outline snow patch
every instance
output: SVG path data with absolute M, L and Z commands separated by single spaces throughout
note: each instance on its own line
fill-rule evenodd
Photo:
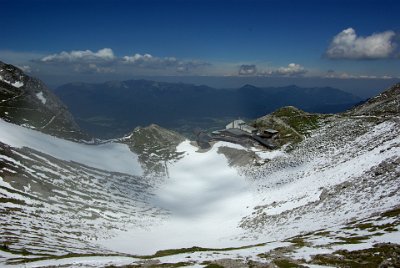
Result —
M 80 267 L 102 267 L 128 265 L 135 261 L 139 261 L 139 259 L 130 257 L 116 256 L 92 256 L 88 257 L 77 257 L 71 258 L 57 259 L 37 261 L 29 263 L 29 262 L 20 267 L 44 267 L 57 266 Z M 14 265 L 12 266 L 10 267 L 15 267 Z
M 37 92 L 36 97 L 43 103 L 41 104 L 46 104 L 47 100 L 44 96 L 42 91 L 38 93 Z
M 257 156 L 264 160 L 270 160 L 278 157 L 282 157 L 285 156 L 285 152 L 281 150 L 263 151 L 255 149 L 257 148 L 252 148 L 252 152 L 253 150 Z
M 0 80 L 13 86 L 17 88 L 19 88 L 25 85 L 24 84 L 22 81 L 18 81 L 12 82 L 5 79 L 1 76 L 0 75 Z
M 99 242 L 104 246 L 112 250 L 116 250 L 120 252 L 140 254 L 153 254 L 157 250 L 175 248 L 185 248 L 195 246 L 211 248 L 221 248 L 247 245 L 249 241 L 241 241 L 234 238 L 244 231 L 237 225 L 243 217 L 250 213 L 255 204 L 251 186 L 243 176 L 239 175 L 237 170 L 229 165 L 224 155 L 218 153 L 218 147 L 232 146 L 232 144 L 224 142 L 217 142 L 208 152 L 197 152 L 198 148 L 186 141 L 177 146 L 177 151 L 185 152 L 185 156 L 175 163 L 168 164 L 169 177 L 154 194 L 153 203 L 158 207 L 164 208 L 170 212 L 170 217 L 149 231 L 133 227 L 127 232 L 122 232 L 116 237 L 110 240 L 106 240 Z
M 16 81 L 16 82 L 10 84 L 13 86 L 19 88 L 23 86 L 24 84 L 24 83 L 20 81 Z

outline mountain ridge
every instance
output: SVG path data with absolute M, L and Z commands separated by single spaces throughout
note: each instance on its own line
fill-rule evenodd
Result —
M 388 115 L 395 115 L 400 113 L 400 83 L 397 83 L 382 92 L 374 97 L 367 100 L 363 103 L 351 109 L 350 109 L 349 113 L 356 115 L 361 115 L 378 116 L 383 114 Z
M 179 132 L 182 125 L 188 125 L 187 133 L 199 126 L 206 120 L 211 120 L 208 126 L 223 126 L 234 117 L 256 118 L 283 106 L 293 105 L 309 112 L 331 112 L 344 111 L 360 101 L 358 97 L 340 90 L 328 87 L 322 88 L 278 87 L 262 88 L 249 85 L 235 89 L 217 89 L 206 86 L 196 86 L 191 84 L 158 82 L 146 80 L 127 80 L 125 81 L 114 81 L 96 84 L 87 83 L 83 84 L 67 84 L 58 88 L 54 91 L 66 104 L 81 126 L 92 135 L 109 138 L 123 135 L 137 126 L 143 126 L 155 123 L 164 127 L 173 129 Z

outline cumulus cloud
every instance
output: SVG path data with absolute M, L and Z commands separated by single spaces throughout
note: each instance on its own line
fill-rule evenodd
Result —
M 387 31 L 380 33 L 375 33 L 366 37 L 358 36 L 353 28 L 348 28 L 336 35 L 331 42 L 326 52 L 326 57 L 333 59 L 379 59 L 392 57 L 396 48 L 396 45 L 394 41 L 395 33 L 392 31 Z
M 153 56 L 150 54 L 135 54 L 132 56 L 124 56 L 122 59 L 123 63 L 138 67 L 150 69 L 165 69 L 174 68 L 178 72 L 189 72 L 194 69 L 210 65 L 209 63 L 198 61 L 189 60 L 189 61 L 178 60 L 177 58 L 173 57 L 166 57 L 162 58 Z
M 241 65 L 239 68 L 238 74 L 241 75 L 256 75 L 257 73 L 257 69 L 256 65 L 252 64 L 253 65 L 247 65 L 243 64 L 245 65 Z
M 114 54 L 112 49 L 108 48 L 104 48 L 102 49 L 101 49 L 96 52 L 94 52 L 90 50 L 78 50 L 69 52 L 63 51 L 63 52 L 50 55 L 46 56 L 42 58 L 41 59 L 42 62 L 80 62 L 84 61 L 88 62 L 89 61 L 93 62 L 98 61 L 112 61 L 116 58 Z
M 103 48 L 96 52 L 89 50 L 76 50 L 68 52 L 64 51 L 54 54 L 49 55 L 42 57 L 38 60 L 34 60 L 33 63 L 38 64 L 42 66 L 50 65 L 52 69 L 56 69 L 60 72 L 69 72 L 71 71 L 79 73 L 90 74 L 101 73 L 101 74 L 114 72 L 116 70 L 114 68 L 118 59 L 114 54 L 113 50 L 109 48 Z
M 88 50 L 79 50 L 67 52 L 65 51 L 51 55 L 43 56 L 38 60 L 32 61 L 37 64 L 57 66 L 60 69 L 83 73 L 124 73 L 147 74 L 152 74 L 161 75 L 165 74 L 190 73 L 197 69 L 211 65 L 212 64 L 206 62 L 193 60 L 181 60 L 174 57 L 157 57 L 150 54 L 139 54 L 137 53 L 130 56 L 117 57 L 111 48 L 104 48 L 95 52 Z
M 281 67 L 276 70 L 274 70 L 270 73 L 273 75 L 282 76 L 299 76 L 303 75 L 308 72 L 307 71 L 304 67 L 299 64 L 294 63 L 290 63 L 287 67 Z
M 139 66 L 146 68 L 161 68 L 161 69 L 166 67 L 175 66 L 179 63 L 177 59 L 174 57 L 167 57 L 163 58 L 155 57 L 150 54 L 146 54 L 142 55 L 140 54 L 136 54 L 132 56 L 125 56 L 122 58 L 124 63 Z

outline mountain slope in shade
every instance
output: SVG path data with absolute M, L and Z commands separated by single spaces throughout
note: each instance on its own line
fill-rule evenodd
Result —
M 88 138 L 83 134 L 66 107 L 46 86 L 43 82 L 27 75 L 20 69 L 12 65 L 0 62 L 0 117 L 9 122 L 40 130 L 40 131 L 60 137 L 72 139 L 77 139 Z
M 67 84 L 56 89 L 55 92 L 68 107 L 82 128 L 95 136 L 108 137 L 122 136 L 137 126 L 144 126 L 154 123 L 164 127 L 181 130 L 183 125 L 188 125 L 186 132 L 190 132 L 197 127 L 216 127 L 216 122 L 220 121 L 218 127 L 224 127 L 232 118 L 257 118 L 284 106 L 292 105 L 309 112 L 319 112 L 328 113 L 344 111 L 360 101 L 358 97 L 337 89 L 327 87 L 319 88 L 302 88 L 294 86 L 275 88 L 262 88 L 246 85 L 238 89 L 217 89 L 209 87 L 178 83 L 166 83 L 143 80 L 129 80 L 120 82 L 109 82 L 101 84 L 75 83 Z

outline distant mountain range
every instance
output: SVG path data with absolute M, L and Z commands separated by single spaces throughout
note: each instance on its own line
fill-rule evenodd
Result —
M 328 87 L 314 88 L 302 88 L 295 86 L 261 88 L 250 85 L 246 85 L 237 89 L 217 89 L 210 87 L 179 83 L 168 83 L 143 80 L 129 80 L 120 82 L 115 81 L 98 84 L 84 83 L 70 83 L 56 88 L 55 93 L 68 107 L 80 126 L 89 133 L 95 136 L 105 138 L 117 137 L 129 132 L 136 126 L 145 126 L 153 123 L 180 131 L 181 133 L 189 132 L 196 127 L 211 128 L 216 128 L 220 127 L 233 118 L 256 118 L 271 112 L 282 106 L 293 105 L 307 112 L 330 113 L 342 112 L 360 102 L 361 98 L 338 89 Z

